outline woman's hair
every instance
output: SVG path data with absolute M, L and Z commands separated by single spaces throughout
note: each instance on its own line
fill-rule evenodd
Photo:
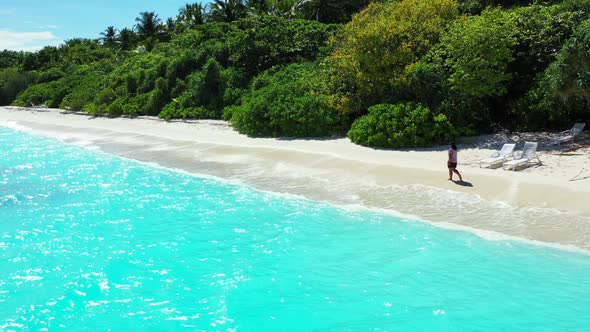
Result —
M 456 146 L 455 142 L 451 142 L 450 145 L 453 150 L 457 150 L 457 146 Z

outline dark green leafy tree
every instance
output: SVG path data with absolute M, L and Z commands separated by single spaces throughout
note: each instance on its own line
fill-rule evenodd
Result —
M 23 52 L 12 51 L 8 50 L 3 50 L 5 51 L 0 51 L 0 69 L 16 66 L 22 63 L 23 59 L 24 59 L 25 53 Z
M 13 102 L 20 92 L 24 91 L 28 86 L 35 82 L 37 75 L 33 72 L 23 72 L 14 67 L 10 68 L 0 69 L 0 106 L 9 105 Z
M 516 109 L 520 126 L 527 129 L 560 128 L 565 128 L 578 119 L 588 122 L 590 121 L 590 21 L 584 21 L 575 31 L 556 56 L 556 61 L 551 64 L 540 77 L 537 84 L 522 101 L 522 107 Z
M 572 98 L 585 101 L 586 104 L 590 104 L 590 21 L 584 21 L 576 30 L 571 38 L 567 41 L 562 49 L 557 56 L 557 61 L 550 66 L 548 70 L 548 75 L 551 79 L 551 87 L 555 94 L 564 100 Z
M 27 71 L 34 70 L 41 70 L 50 68 L 57 65 L 60 59 L 60 52 L 58 48 L 53 46 L 47 46 L 35 53 L 26 53 L 23 59 L 22 66 L 23 70 Z
M 532 5 L 514 10 L 514 19 L 516 26 L 515 35 L 516 43 L 513 49 L 514 59 L 508 67 L 513 76 L 508 89 L 511 100 L 522 97 L 531 87 L 537 75 L 545 70 L 551 62 L 553 62 L 562 45 L 566 42 L 581 19 L 581 13 L 563 10 L 562 6 L 550 6 Z
M 62 67 L 67 70 L 75 70 L 77 65 L 89 64 L 97 61 L 110 59 L 115 57 L 115 53 L 111 50 L 102 46 L 97 40 L 77 38 L 68 40 L 58 49 L 59 59 Z
M 300 61 L 304 59 L 312 61 L 321 56 L 321 52 L 330 37 L 334 35 L 338 27 L 334 25 L 327 25 L 312 21 L 296 20 L 288 21 L 280 18 L 269 16 L 243 19 L 238 22 L 241 32 L 233 35 L 228 44 L 231 55 L 229 63 L 233 66 L 245 69 L 249 75 L 254 76 L 276 65 Z

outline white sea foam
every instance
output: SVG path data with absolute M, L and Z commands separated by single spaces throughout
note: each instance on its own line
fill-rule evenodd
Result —
M 381 208 L 369 207 L 361 205 L 343 205 L 327 203 L 338 209 L 350 212 L 373 212 L 392 216 L 403 220 L 407 222 L 419 222 L 428 224 L 435 227 L 455 231 L 468 232 L 488 241 L 512 241 L 524 243 L 531 245 L 547 247 L 586 255 L 590 255 L 590 251 L 573 245 L 564 244 L 540 241 L 505 234 L 489 230 L 480 229 L 458 224 L 448 222 L 432 221 L 413 215 L 405 214 L 395 210 Z
M 34 132 L 31 128 L 18 124 L 18 122 L 14 121 L 4 120 L 0 120 L 0 127 L 4 127 L 18 131 L 30 133 L 34 133 Z

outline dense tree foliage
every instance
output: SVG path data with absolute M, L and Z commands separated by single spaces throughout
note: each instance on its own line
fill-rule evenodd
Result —
M 0 52 L 0 69 L 1 69 L 18 66 L 23 60 L 24 56 L 25 56 L 23 52 L 20 52 L 5 50 L 1 51 Z
M 481 16 L 475 16 L 459 20 L 453 25 L 448 33 L 441 42 L 446 58 L 444 64 L 449 67 L 450 73 L 449 82 L 454 89 L 469 96 L 485 97 L 502 95 L 506 93 L 506 84 L 510 79 L 512 74 L 508 72 L 508 66 L 512 59 L 512 49 L 516 41 L 511 33 L 516 29 L 510 13 L 496 9 L 484 11 Z
M 446 27 L 457 15 L 456 4 L 451 0 L 406 0 L 385 4 L 372 4 L 345 26 L 333 43 L 335 49 L 330 59 L 332 68 L 331 78 L 334 97 L 333 103 L 335 108 L 345 114 L 361 115 L 371 105 L 392 101 L 396 96 L 395 86 L 402 80 L 406 67 L 417 61 L 435 44 Z
M 146 11 L 139 14 L 132 29 L 107 26 L 98 39 L 71 39 L 56 47 L 50 45 L 36 52 L 0 51 L 0 104 L 57 107 L 108 116 L 152 115 L 167 119 L 227 119 L 242 133 L 257 136 L 311 137 L 347 134 L 357 144 L 389 148 L 424 146 L 444 142 L 456 135 L 466 135 L 492 131 L 498 128 L 547 129 L 567 127 L 577 118 L 590 121 L 590 0 L 395 0 L 216 0 L 209 4 L 190 3 L 180 8 L 176 17 L 160 18 L 157 13 Z
M 26 90 L 28 86 L 37 80 L 37 74 L 34 72 L 21 71 L 16 68 L 8 68 L 4 69 L 0 69 L 0 105 L 10 105 L 22 91 Z
M 522 108 L 517 110 L 522 123 L 526 123 L 528 128 L 539 129 L 551 127 L 567 126 L 574 119 L 588 119 L 590 106 L 590 21 L 587 20 L 580 24 L 556 56 L 556 61 L 552 62 L 546 70 L 540 75 L 537 83 L 524 99 Z

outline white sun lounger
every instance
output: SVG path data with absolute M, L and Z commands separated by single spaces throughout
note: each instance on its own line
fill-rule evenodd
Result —
M 500 150 L 493 153 L 489 158 L 481 160 L 479 164 L 480 168 L 485 166 L 486 167 L 492 167 L 500 165 L 500 166 L 507 161 L 508 158 L 513 156 L 513 152 L 516 144 L 504 144 Z
M 534 142 L 525 142 L 521 155 L 514 159 L 510 161 L 503 163 L 503 169 L 509 169 L 516 170 L 520 166 L 526 167 L 532 164 L 535 165 L 541 165 L 541 161 L 536 153 L 538 143 Z
M 579 136 L 582 132 L 585 126 L 585 123 L 575 123 L 573 127 L 569 130 L 562 132 L 559 136 L 552 139 L 550 140 L 554 144 L 558 144 L 564 143 L 575 140 L 577 136 Z

